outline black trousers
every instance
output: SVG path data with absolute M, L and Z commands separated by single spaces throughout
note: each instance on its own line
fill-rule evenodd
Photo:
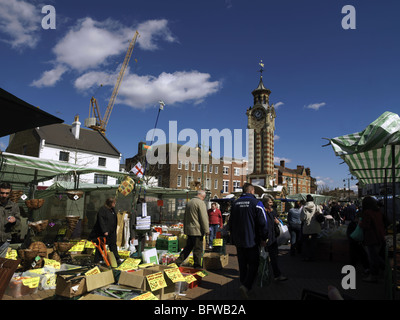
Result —
M 194 251 L 193 252 L 193 257 L 194 263 L 193 267 L 201 267 L 202 265 L 201 261 L 203 253 L 203 236 L 188 236 L 187 242 L 185 247 L 178 258 L 175 262 L 178 266 L 189 256 L 190 252 Z
M 239 275 L 240 283 L 245 286 L 250 291 L 257 276 L 259 264 L 260 254 L 260 250 L 258 245 L 255 246 L 250 248 L 236 247 L 239 267 Z

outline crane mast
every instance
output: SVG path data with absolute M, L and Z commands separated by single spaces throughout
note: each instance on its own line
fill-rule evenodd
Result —
M 113 109 L 116 98 L 126 70 L 132 54 L 137 38 L 140 34 L 136 30 L 135 34 L 130 43 L 123 63 L 120 71 L 110 99 L 106 110 L 103 118 L 101 117 L 99 108 L 96 100 L 93 96 L 90 102 L 89 117 L 85 121 L 85 126 L 87 127 L 105 134 L 106 129 L 111 113 Z

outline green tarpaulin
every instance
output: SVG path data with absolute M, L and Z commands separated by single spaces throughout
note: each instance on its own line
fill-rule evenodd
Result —
M 330 139 L 330 142 L 336 155 L 342 158 L 349 167 L 350 173 L 356 177 L 362 185 L 364 184 L 385 183 L 385 178 L 387 183 L 392 183 L 393 172 L 395 172 L 395 180 L 400 181 L 400 118 L 396 113 L 386 112 L 360 132 L 346 135 Z

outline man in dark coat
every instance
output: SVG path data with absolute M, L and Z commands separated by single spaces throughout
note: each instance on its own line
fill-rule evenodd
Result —
M 239 268 L 241 286 L 239 287 L 243 299 L 248 299 L 248 293 L 251 289 L 256 278 L 259 264 L 260 252 L 260 245 L 265 247 L 268 236 L 267 222 L 262 202 L 254 197 L 255 190 L 253 185 L 246 183 L 243 188 L 243 194 L 233 204 L 229 221 L 229 228 L 232 239 L 232 243 L 236 246 Z
M 89 239 L 96 242 L 98 237 L 106 237 L 106 242 L 110 250 L 114 255 L 117 262 L 121 260 L 120 259 L 116 243 L 117 237 L 116 233 L 117 225 L 117 215 L 115 209 L 116 199 L 111 197 L 106 200 L 105 205 L 100 208 L 97 215 L 97 220 L 92 231 L 89 236 Z M 97 263 L 102 260 L 102 256 L 99 250 L 96 247 L 94 262 Z

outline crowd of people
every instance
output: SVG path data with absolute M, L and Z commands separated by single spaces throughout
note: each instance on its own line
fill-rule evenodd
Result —
M 198 202 L 198 198 L 188 202 L 190 221 L 185 219 L 185 224 L 197 226 L 196 241 L 200 241 L 204 235 L 208 237 L 208 243 L 210 247 L 218 232 L 222 232 L 223 236 L 229 235 L 226 239 L 236 247 L 239 270 L 240 288 L 241 297 L 247 300 L 257 277 L 261 248 L 268 252 L 271 265 L 271 272 L 275 281 L 285 281 L 289 279 L 281 273 L 278 255 L 279 251 L 278 238 L 281 231 L 278 225 L 282 224 L 276 209 L 274 198 L 268 195 L 260 199 L 255 196 L 255 187 L 247 182 L 243 187 L 243 192 L 239 198 L 233 201 L 229 213 L 218 210 L 218 204 L 214 202 L 208 211 L 202 206 L 196 206 L 196 211 L 194 215 L 191 202 Z M 316 258 L 318 240 L 322 229 L 329 221 L 333 222 L 333 228 L 343 225 L 347 228 L 347 232 L 349 243 L 349 263 L 355 266 L 359 264 L 363 267 L 364 280 L 370 282 L 377 282 L 378 272 L 385 267 L 384 257 L 386 224 L 383 213 L 376 199 L 369 196 L 364 198 L 359 206 L 355 203 L 349 202 L 343 205 L 337 202 L 326 204 L 317 205 L 311 194 L 303 201 L 296 201 L 293 208 L 288 211 L 287 220 L 287 225 L 290 236 L 290 256 L 302 255 L 304 261 L 314 261 Z M 178 263 L 183 261 L 193 248 L 201 246 L 189 240 L 188 247 L 183 250 Z M 363 229 L 363 240 L 353 239 L 351 235 L 357 227 Z M 201 192 L 198 197 L 202 198 Z

